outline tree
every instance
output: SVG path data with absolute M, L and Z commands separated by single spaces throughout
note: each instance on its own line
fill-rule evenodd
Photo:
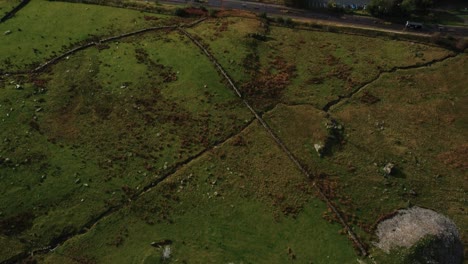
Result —
M 367 9 L 372 15 L 377 16 L 385 16 L 396 15 L 400 13 L 399 6 L 399 2 L 400 4 L 401 0 L 371 0 L 371 1 L 367 7 Z
M 345 11 L 343 7 L 342 6 L 337 4 L 335 0 L 329 0 L 327 4 L 327 7 L 329 11 L 337 13 L 343 13 Z
M 396 16 L 407 15 L 416 12 L 426 12 L 428 8 L 430 8 L 433 4 L 433 0 L 371 0 L 367 8 L 370 13 L 375 16 Z
M 306 8 L 307 6 L 307 1 L 305 0 L 284 0 L 285 5 L 288 6 L 300 8 Z
M 433 1 L 431 0 L 403 0 L 401 4 L 401 9 L 408 14 L 413 12 L 420 11 L 424 12 L 433 5 Z

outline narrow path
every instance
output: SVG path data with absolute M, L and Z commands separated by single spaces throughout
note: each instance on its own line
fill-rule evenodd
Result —
M 448 59 L 453 58 L 460 54 L 453 53 L 445 57 L 427 62 L 426 63 L 413 65 L 396 67 L 391 68 L 390 70 L 382 71 L 375 77 L 367 82 L 364 83 L 349 93 L 345 95 L 339 95 L 337 99 L 328 102 L 322 109 L 323 111 L 328 112 L 333 107 L 340 103 L 344 100 L 348 99 L 352 97 L 357 93 L 364 89 L 369 85 L 380 79 L 383 74 L 391 73 L 395 72 L 399 70 L 406 70 L 424 68 L 433 65 L 433 64 L 442 62 Z
M 174 174 L 179 170 L 189 165 L 189 164 L 205 154 L 222 145 L 232 138 L 240 134 L 257 119 L 253 118 L 246 123 L 245 123 L 240 131 L 231 134 L 223 139 L 213 143 L 210 147 L 203 150 L 184 161 L 177 163 L 164 175 L 150 182 L 124 202 L 115 206 L 107 208 L 107 209 L 92 218 L 77 231 L 66 234 L 56 238 L 52 241 L 47 246 L 30 250 L 26 252 L 23 252 L 1 263 L 6 264 L 21 263 L 30 256 L 44 254 L 48 253 L 76 236 L 85 234 L 98 224 L 105 218 L 108 217 L 129 205 L 134 201 L 138 200 L 142 195 L 148 192 L 153 188 Z
M 2 23 L 13 17 L 16 13 L 26 6 L 30 1 L 31 0 L 22 0 L 21 3 L 14 8 L 3 16 L 0 20 L 0 23 Z
M 303 166 L 299 162 L 297 159 L 287 147 L 272 130 L 269 126 L 257 112 L 242 95 L 232 80 L 212 54 L 195 38 L 183 28 L 180 27 L 177 29 L 193 41 L 212 62 L 216 66 L 217 70 L 221 73 L 234 91 L 264 128 L 271 137 L 288 157 L 302 173 L 306 178 L 314 180 L 313 178 Z M 368 255 L 367 251 L 354 232 L 348 225 L 339 211 L 332 203 L 330 200 L 314 181 L 314 187 L 321 197 L 326 203 L 329 208 L 333 211 L 335 215 L 347 232 L 348 236 L 358 248 L 363 256 L 367 256 Z

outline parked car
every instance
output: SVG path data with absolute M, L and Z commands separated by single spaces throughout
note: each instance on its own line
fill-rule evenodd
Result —
M 423 25 L 422 23 L 413 22 L 409 21 L 407 21 L 405 26 L 406 28 L 417 29 L 422 29 Z

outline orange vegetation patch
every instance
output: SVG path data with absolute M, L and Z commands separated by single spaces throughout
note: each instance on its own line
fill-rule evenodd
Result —
M 442 153 L 437 156 L 437 159 L 444 163 L 445 164 L 451 167 L 460 169 L 464 170 L 468 169 L 468 144 L 462 144 L 462 145 L 453 150 Z
M 154 16 L 149 16 L 145 15 L 144 18 L 146 21 L 155 20 L 153 21 L 159 20 L 159 18 Z
M 270 104 L 274 101 L 280 98 L 282 92 L 290 82 L 290 80 L 296 75 L 296 65 L 289 63 L 282 57 L 277 56 L 270 59 L 270 67 L 267 69 L 262 69 L 258 70 L 258 66 L 252 67 L 254 68 L 251 72 L 251 80 L 245 83 L 241 86 L 242 92 L 257 106 L 263 107 Z M 257 58 L 247 58 L 244 62 L 246 69 L 250 63 L 250 65 L 258 65 Z
M 218 17 L 229 17 L 238 16 L 250 18 L 256 18 L 257 16 L 253 13 L 245 11 L 239 10 L 221 10 L 215 15 Z
M 186 8 L 185 10 L 189 15 L 198 16 L 206 16 L 208 12 L 204 10 L 197 8 Z

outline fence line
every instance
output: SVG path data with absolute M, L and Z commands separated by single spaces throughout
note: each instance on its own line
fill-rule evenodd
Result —
M 178 30 L 188 37 L 194 44 L 200 48 L 203 52 L 212 62 L 216 66 L 217 70 L 221 73 L 228 82 L 230 86 L 264 128 L 271 137 L 282 150 L 295 165 L 307 178 L 312 179 L 311 175 L 308 172 L 300 163 L 297 159 L 276 134 L 272 130 L 269 126 L 251 105 L 248 103 L 232 80 L 222 67 L 214 56 L 194 37 L 183 28 L 179 27 Z M 341 214 L 338 210 L 332 203 L 319 186 L 317 186 L 314 181 L 313 186 L 330 209 L 331 209 L 342 225 L 346 230 L 349 237 L 358 248 L 363 256 L 366 256 L 368 253 L 364 246 L 360 241 L 357 236 L 346 222 Z
M 8 12 L 0 19 L 0 23 L 2 23 L 11 18 L 21 9 L 27 5 L 30 1 L 31 0 L 22 0 L 22 2 L 15 7 L 10 11 Z
M 54 64 L 58 61 L 77 52 L 93 46 L 108 42 L 117 40 L 123 38 L 128 37 L 147 32 L 152 31 L 167 29 L 174 29 L 178 26 L 162 26 L 158 27 L 153 27 L 122 34 L 120 35 L 107 38 L 97 41 L 93 41 L 72 49 L 48 61 L 37 67 L 30 72 L 35 73 L 42 71 L 42 70 L 50 65 Z
M 65 52 L 57 57 L 53 58 L 37 67 L 30 72 L 32 73 L 36 73 L 41 71 L 45 68 L 55 63 L 64 58 L 84 49 L 104 43 L 117 40 L 119 39 L 136 35 L 151 31 L 164 30 L 164 29 L 173 30 L 179 26 L 174 25 L 172 26 L 164 26 L 152 27 L 139 30 L 119 35 L 106 38 L 96 41 L 89 42 Z M 184 27 L 192 27 L 202 22 L 208 18 L 204 17 L 203 18 L 196 20 L 191 23 L 182 25 Z

